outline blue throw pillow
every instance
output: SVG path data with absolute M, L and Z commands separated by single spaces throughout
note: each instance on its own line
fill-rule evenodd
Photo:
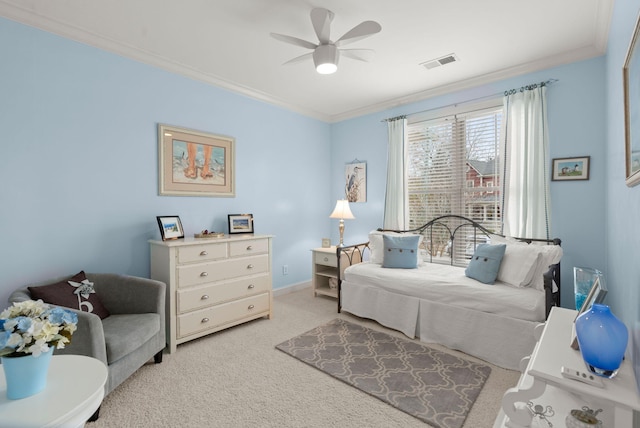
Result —
M 487 284 L 493 284 L 497 276 L 506 248 L 505 244 L 492 245 L 488 244 L 481 244 L 477 246 L 473 256 L 468 266 L 465 271 L 466 276 Z
M 383 245 L 384 251 L 382 268 L 394 268 L 413 269 L 417 267 L 418 261 L 418 248 L 420 235 L 411 235 L 397 236 L 383 235 Z

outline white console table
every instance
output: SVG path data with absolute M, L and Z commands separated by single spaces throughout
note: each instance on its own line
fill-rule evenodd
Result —
M 633 411 L 640 411 L 640 401 L 631 362 L 625 359 L 616 377 L 609 379 L 602 378 L 605 387 L 601 388 L 575 380 L 564 378 L 561 374 L 561 366 L 587 371 L 579 350 L 575 350 L 570 347 L 573 324 L 578 311 L 554 307 L 546 323 L 540 325 L 536 332 L 538 341 L 531 356 L 524 359 L 521 364 L 522 375 L 516 387 L 508 389 L 503 397 L 501 410 L 494 424 L 494 428 L 549 427 L 548 423 L 532 410 L 537 406 L 545 413 L 545 418 L 556 427 L 564 427 L 566 417 L 572 409 L 581 409 L 584 405 L 594 410 L 603 409 L 597 416 L 602 422 L 604 427 L 613 428 L 633 427 Z M 546 409 L 551 405 L 552 412 Z
M 104 395 L 104 387 L 107 377 L 107 367 L 99 359 L 77 355 L 56 355 L 54 351 L 47 377 L 47 385 L 44 390 L 32 396 L 16 400 L 11 400 L 6 397 L 6 384 L 4 371 L 0 368 L 0 426 L 16 428 L 25 427 L 44 427 L 69 428 L 82 427 L 100 406 Z

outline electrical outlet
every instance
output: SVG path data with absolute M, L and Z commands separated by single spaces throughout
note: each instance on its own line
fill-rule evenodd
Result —
M 288 265 L 283 265 L 282 268 L 282 274 L 284 275 L 288 275 Z

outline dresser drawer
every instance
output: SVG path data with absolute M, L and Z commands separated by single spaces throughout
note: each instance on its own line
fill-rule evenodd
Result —
M 243 256 L 247 256 L 255 254 L 267 253 L 269 248 L 269 241 L 266 239 L 256 239 L 254 240 L 245 240 L 237 242 L 230 242 L 229 247 L 230 257 Z
M 209 308 L 178 316 L 178 338 L 183 337 L 213 328 L 234 321 L 249 318 L 253 315 L 269 311 L 270 309 L 270 297 L 269 293 L 262 294 L 211 307 Z
M 219 303 L 269 291 L 270 285 L 270 275 L 262 275 L 260 276 L 254 276 L 237 280 L 233 280 L 204 285 L 181 290 L 177 292 L 177 313 L 183 313 L 214 305 Z
M 178 288 L 182 288 L 200 284 L 243 276 L 267 272 L 269 271 L 269 256 L 267 254 L 258 256 L 233 259 L 228 259 L 221 261 L 181 266 L 177 267 L 177 283 Z
M 189 246 L 178 248 L 177 255 L 179 264 L 208 261 L 213 260 L 227 258 L 227 243 L 216 243 L 214 244 L 205 244 Z

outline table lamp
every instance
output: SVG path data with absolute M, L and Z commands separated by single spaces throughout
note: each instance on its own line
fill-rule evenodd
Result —
M 344 219 L 355 219 L 349 207 L 349 204 L 347 200 L 338 200 L 334 209 L 329 218 L 336 218 L 340 219 L 339 229 L 340 233 L 340 238 L 339 247 L 344 247 L 343 239 L 344 229 Z

